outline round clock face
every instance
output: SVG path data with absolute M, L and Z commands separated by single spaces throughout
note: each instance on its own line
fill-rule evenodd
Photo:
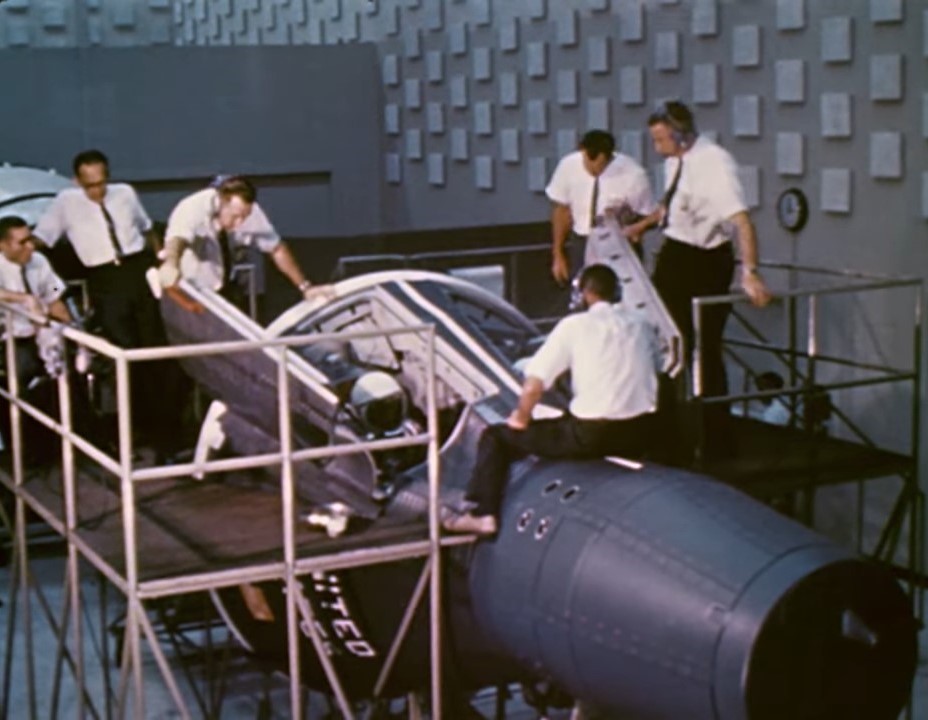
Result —
M 780 195 L 777 201 L 777 215 L 780 225 L 785 229 L 791 232 L 797 232 L 804 227 L 808 218 L 808 203 L 805 195 L 799 188 L 789 188 Z

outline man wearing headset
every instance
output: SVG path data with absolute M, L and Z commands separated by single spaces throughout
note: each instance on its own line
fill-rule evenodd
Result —
M 654 284 L 683 336 L 688 359 L 692 359 L 694 336 L 692 300 L 700 296 L 729 294 L 736 265 L 732 243 L 737 242 L 740 259 L 740 286 L 755 306 L 765 306 L 772 297 L 759 272 L 756 233 L 749 215 L 735 160 L 728 151 L 698 133 L 692 113 L 686 104 L 669 100 L 649 117 L 648 124 L 654 150 L 664 157 L 665 192 L 657 210 L 631 228 L 630 232 L 639 233 L 659 225 L 664 236 L 653 277 Z M 705 397 L 727 394 L 727 381 L 722 353 L 722 337 L 731 306 L 713 304 L 702 310 L 702 390 Z M 719 438 L 718 423 L 707 418 L 707 438 Z M 727 409 L 720 405 L 707 406 L 708 415 L 718 416 L 727 415 Z
M 332 295 L 331 285 L 314 285 L 306 278 L 286 243 L 282 240 L 257 202 L 257 190 L 249 180 L 240 176 L 220 176 L 207 188 L 182 199 L 170 214 L 166 230 L 162 264 L 158 271 L 162 287 L 173 287 L 182 275 L 202 287 L 220 292 L 234 304 L 243 305 L 244 296 L 231 274 L 238 253 L 250 245 L 269 255 L 280 272 L 287 277 L 306 300 Z
M 602 130 L 590 130 L 581 139 L 578 150 L 564 156 L 559 162 L 546 189 L 546 193 L 553 204 L 551 219 L 552 229 L 552 277 L 560 284 L 565 284 L 570 278 L 572 269 L 567 247 L 575 247 L 579 255 L 579 245 L 584 244 L 594 225 L 597 217 L 607 212 L 626 207 L 638 216 L 650 214 L 654 209 L 649 181 L 643 168 L 629 156 L 615 152 L 615 139 L 609 132 Z M 585 244 L 584 265 L 592 264 L 598 260 L 592 256 L 590 245 Z

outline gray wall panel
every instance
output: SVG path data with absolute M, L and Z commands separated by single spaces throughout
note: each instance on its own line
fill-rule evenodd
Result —
M 176 199 L 219 171 L 253 175 L 263 189 L 262 200 L 283 232 L 300 236 L 375 233 L 381 224 L 380 197 L 383 157 L 380 138 L 382 109 L 378 69 L 372 46 L 333 47 L 167 48 L 0 52 L 0 71 L 18 83 L 13 95 L 21 106 L 11 113 L 0 142 L 3 160 L 53 166 L 67 173 L 72 155 L 83 147 L 98 147 L 110 154 L 114 176 L 139 182 L 153 216 L 164 217 Z M 357 91 L 342 92 L 346 82 Z

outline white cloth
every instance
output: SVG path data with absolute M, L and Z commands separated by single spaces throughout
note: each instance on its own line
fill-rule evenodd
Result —
M 585 312 L 568 316 L 559 321 L 542 346 L 530 360 L 525 370 L 525 376 L 538 378 L 548 389 L 564 371 L 570 370 L 573 390 L 570 412 L 579 419 L 627 419 L 657 410 L 657 373 L 660 367 L 660 356 L 656 329 L 640 311 L 604 302 L 597 302 Z
M 166 239 L 177 238 L 184 240 L 188 247 L 181 257 L 181 275 L 201 287 L 216 290 L 222 288 L 223 274 L 223 259 L 218 237 L 219 228 L 215 220 L 219 205 L 219 195 L 216 189 L 207 188 L 182 199 L 174 209 L 169 218 L 165 235 Z M 262 252 L 270 253 L 280 244 L 281 238 L 259 205 L 254 202 L 251 212 L 237 229 L 228 233 L 230 251 L 234 259 L 237 248 L 255 247 Z
M 751 401 L 748 406 L 747 417 L 775 425 L 785 426 L 789 424 L 791 417 L 791 412 L 787 404 L 778 398 L 773 398 L 769 405 L 757 400 Z M 743 403 L 735 403 L 732 407 L 731 411 L 733 415 L 740 416 L 744 415 Z M 801 404 L 797 409 L 797 417 L 802 417 Z
M 736 162 L 729 152 L 705 137 L 699 136 L 693 145 L 682 156 L 683 167 L 677 187 L 669 205 L 669 212 L 664 234 L 672 239 L 706 249 L 718 247 L 733 238 L 733 228 L 728 221 L 731 217 L 747 209 L 742 186 L 738 175 Z M 665 158 L 664 169 L 665 190 L 670 187 L 677 170 L 680 160 L 675 157 Z
M 595 215 L 601 215 L 608 208 L 616 208 L 626 202 L 637 214 L 646 215 L 656 209 L 646 171 L 632 158 L 620 153 L 615 153 L 612 160 L 599 177 L 599 188 Z M 583 236 L 590 235 L 591 204 L 596 178 L 585 169 L 583 162 L 583 151 L 575 151 L 561 158 L 546 188 L 546 194 L 552 202 L 570 207 L 573 224 L 573 232 Z
M 82 188 L 62 189 L 39 220 L 33 233 L 48 245 L 54 245 L 65 233 L 84 267 L 93 267 L 113 262 L 116 258 L 105 217 L 100 205 L 90 200 Z M 146 246 L 144 233 L 152 228 L 152 222 L 132 187 L 126 184 L 108 184 L 103 203 L 113 220 L 116 235 L 123 255 L 130 255 L 144 250 Z
M 0 254 L 0 287 L 6 290 L 16 292 L 28 292 L 36 297 L 47 306 L 62 296 L 66 289 L 65 282 L 55 273 L 46 257 L 39 253 L 33 253 L 29 262 L 24 266 L 12 262 Z M 36 326 L 24 316 L 14 313 L 12 322 L 13 336 L 20 338 L 33 337 L 36 333 Z M 26 275 L 30 288 L 29 292 L 24 286 L 21 270 L 25 266 Z

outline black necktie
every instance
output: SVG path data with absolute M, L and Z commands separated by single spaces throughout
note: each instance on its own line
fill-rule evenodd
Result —
M 679 183 L 682 172 L 683 161 L 681 156 L 678 160 L 678 165 L 671 183 L 663 197 L 662 204 L 664 208 L 664 215 L 660 225 L 661 230 L 666 228 L 669 222 L 669 217 L 670 205 L 675 194 Z
M 114 261 L 118 266 L 124 254 L 118 240 L 113 219 L 102 201 L 100 205 L 107 227 L 108 233 L 115 255 Z
M 220 229 L 217 234 L 217 239 L 220 248 L 223 267 L 222 274 L 222 286 L 225 287 L 230 279 L 232 266 L 232 262 L 229 238 L 228 232 L 224 229 Z
M 592 193 L 590 211 L 590 233 L 596 225 L 597 209 L 599 190 L 599 176 L 596 176 L 594 180 L 594 184 Z
M 21 265 L 20 270 L 25 294 L 33 295 L 32 287 L 28 280 L 27 273 L 25 265 Z

